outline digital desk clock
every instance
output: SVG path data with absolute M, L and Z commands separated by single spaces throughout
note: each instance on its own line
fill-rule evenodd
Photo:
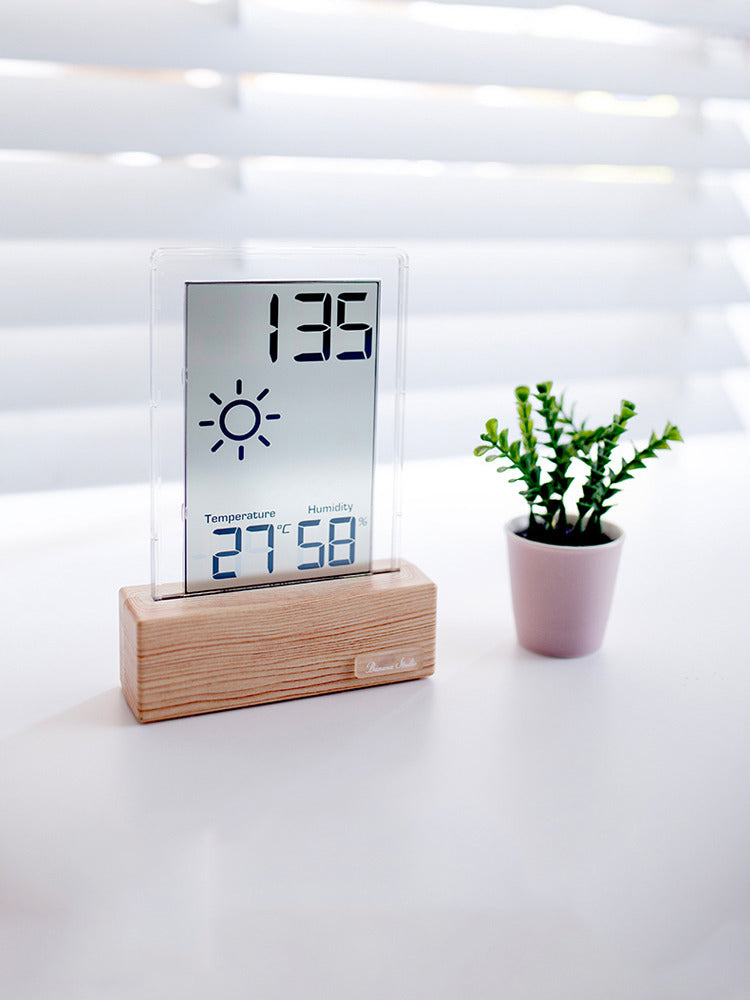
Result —
M 175 249 L 155 252 L 152 271 L 152 586 L 121 591 L 121 673 L 126 699 L 142 721 L 426 676 L 434 666 L 435 586 L 412 565 L 401 561 L 398 552 L 401 458 L 406 257 L 389 249 Z

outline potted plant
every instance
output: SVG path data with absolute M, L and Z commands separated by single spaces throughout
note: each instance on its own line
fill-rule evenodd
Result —
M 511 442 L 507 428 L 499 431 L 497 419 L 489 419 L 474 454 L 490 462 L 502 460 L 497 472 L 510 472 L 529 508 L 527 515 L 513 519 L 506 525 L 514 616 L 520 645 L 532 651 L 551 656 L 568 657 L 594 652 L 601 645 L 609 613 L 623 538 L 622 529 L 604 519 L 622 485 L 651 458 L 682 439 L 678 428 L 668 421 L 662 435 L 652 433 L 647 445 L 622 458 L 616 450 L 636 410 L 634 404 L 624 399 L 610 423 L 593 429 L 575 421 L 573 409 L 567 410 L 563 395 L 554 396 L 551 382 L 542 382 L 533 394 L 526 385 L 514 389 L 521 438 Z M 569 495 L 577 490 L 575 504 L 568 503 Z

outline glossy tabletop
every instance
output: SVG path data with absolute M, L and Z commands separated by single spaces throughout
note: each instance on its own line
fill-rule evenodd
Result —
M 476 458 L 407 463 L 402 551 L 438 584 L 438 659 L 432 679 L 142 726 L 134 722 L 118 684 L 117 590 L 147 580 L 148 490 L 140 486 L 0 497 L 0 587 L 2 595 L 0 734 L 0 993 L 14 1000 L 172 1000 L 178 998 L 494 1000 L 739 1000 L 750 995 L 750 542 L 746 527 L 750 442 L 740 436 L 692 439 L 640 475 L 611 515 L 627 532 L 614 606 L 603 650 L 585 658 L 555 662 L 526 652 L 515 644 L 501 525 L 521 509 L 512 489 Z

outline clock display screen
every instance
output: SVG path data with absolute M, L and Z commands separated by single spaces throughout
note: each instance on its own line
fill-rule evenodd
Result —
M 185 286 L 186 375 L 185 380 L 185 593 L 198 593 L 367 572 L 371 570 L 371 531 L 380 284 L 376 281 L 238 281 L 188 282 Z

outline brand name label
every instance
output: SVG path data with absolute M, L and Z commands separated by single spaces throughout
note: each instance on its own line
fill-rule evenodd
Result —
M 412 672 L 419 669 L 419 655 L 413 652 L 395 651 L 387 651 L 359 656 L 355 659 L 355 675 L 359 678 L 370 678 L 387 675 Z

